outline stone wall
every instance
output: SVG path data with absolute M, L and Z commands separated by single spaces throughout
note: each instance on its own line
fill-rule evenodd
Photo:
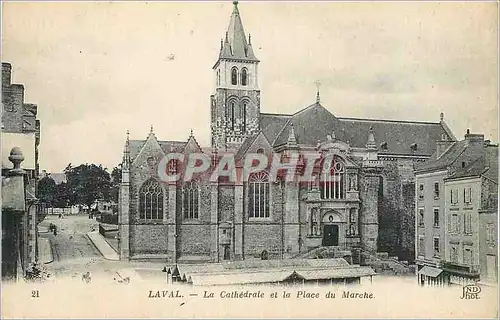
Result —
M 151 224 L 146 225 L 131 225 L 130 230 L 131 241 L 130 246 L 131 246 L 131 250 L 134 254 L 167 254 L 167 233 L 168 225 L 158 224 L 155 225 Z

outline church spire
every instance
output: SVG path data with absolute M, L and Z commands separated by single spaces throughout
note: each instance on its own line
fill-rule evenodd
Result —
M 244 30 L 238 7 L 238 1 L 233 1 L 233 11 L 231 16 L 230 21 L 226 34 L 226 39 L 223 44 L 224 48 L 221 51 L 220 58 L 228 58 L 250 60 L 255 61 L 259 61 L 255 56 L 251 47 L 250 40 L 247 43 L 247 39 Z

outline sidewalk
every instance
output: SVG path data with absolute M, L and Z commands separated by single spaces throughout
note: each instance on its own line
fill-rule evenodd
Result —
M 105 258 L 109 260 L 119 260 L 119 256 L 117 252 L 111 247 L 101 234 L 97 231 L 93 231 L 88 233 L 87 232 L 87 236 Z
M 38 239 L 38 254 L 39 258 L 38 259 L 41 264 L 46 264 L 50 263 L 54 260 L 52 250 L 49 239 L 40 237 Z

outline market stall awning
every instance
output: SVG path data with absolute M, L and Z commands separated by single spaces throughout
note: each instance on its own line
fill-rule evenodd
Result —
M 422 274 L 431 277 L 436 277 L 440 275 L 443 271 L 443 270 L 436 268 L 428 266 L 425 266 L 417 273 Z

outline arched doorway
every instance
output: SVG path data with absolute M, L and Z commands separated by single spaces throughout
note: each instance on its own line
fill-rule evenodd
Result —
M 329 211 L 324 215 L 322 220 L 323 228 L 323 233 L 322 246 L 339 246 L 340 224 L 342 221 L 341 216 L 338 212 L 334 211 Z

